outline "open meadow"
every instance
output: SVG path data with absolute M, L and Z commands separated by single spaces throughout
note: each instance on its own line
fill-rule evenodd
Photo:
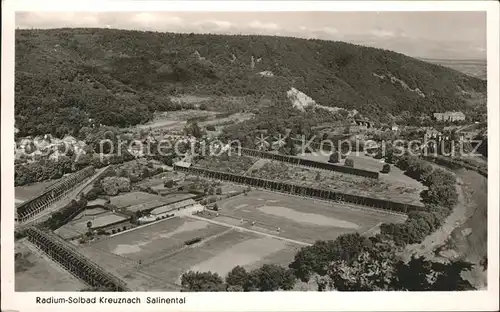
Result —
M 266 263 L 272 263 L 286 266 L 292 261 L 298 247 L 288 243 L 269 237 L 262 237 L 258 234 L 243 232 L 232 229 L 228 229 L 221 235 L 205 241 L 196 246 L 186 248 L 175 254 L 144 266 L 142 269 L 163 279 L 179 284 L 181 275 L 189 270 L 205 272 L 206 271 L 212 271 L 224 276 L 233 268 L 238 265 L 243 266 L 248 269 L 256 268 Z
M 64 269 L 58 264 L 50 259 L 33 245 L 26 241 L 16 243 L 16 252 L 22 253 L 15 261 L 15 291 L 78 291 L 88 287 L 87 285 Z
M 119 276 L 139 289 L 164 289 L 158 284 L 161 280 L 166 282 L 167 290 L 180 283 L 180 276 L 188 270 L 211 271 L 224 275 L 237 265 L 242 265 L 249 269 L 256 268 L 266 263 L 273 263 L 287 266 L 293 258 L 300 245 L 296 245 L 276 238 L 246 231 L 228 226 L 214 224 L 208 220 L 196 219 L 188 217 L 182 218 L 177 217 L 146 226 L 88 245 L 81 245 L 82 252 L 107 269 L 114 267 L 113 272 Z M 197 238 L 203 238 L 200 242 L 190 245 L 184 243 Z M 147 279 L 152 279 L 155 286 L 147 287 Z M 117 269 L 117 260 L 120 265 Z M 138 279 L 137 275 L 143 276 Z
M 199 237 L 204 239 L 222 232 L 226 229 L 221 226 L 215 225 L 205 222 L 183 218 L 173 218 L 167 220 L 143 227 L 97 242 L 92 246 L 134 261 L 148 262 L 154 260 L 155 258 L 162 257 L 170 252 L 175 251 L 180 247 L 184 246 L 185 241 L 191 240 Z
M 271 161 L 256 170 L 250 170 L 250 175 L 254 177 L 279 181 L 296 184 L 309 187 L 326 189 L 344 193 L 370 197 L 416 205 L 420 205 L 421 198 L 420 193 L 424 188 L 421 184 L 409 181 L 411 179 L 407 176 L 408 184 L 403 183 L 399 180 L 403 179 L 399 173 L 395 172 L 396 178 L 388 178 L 392 173 L 387 174 L 387 177 L 381 177 L 385 174 L 380 174 L 381 178 L 377 179 L 367 178 L 338 172 L 295 166 L 287 163 L 276 161 Z
M 21 202 L 27 201 L 36 197 L 42 194 L 44 191 L 46 189 L 59 180 L 47 180 L 47 181 L 32 183 L 32 184 L 15 187 L 15 196 L 16 202 L 23 203 Z

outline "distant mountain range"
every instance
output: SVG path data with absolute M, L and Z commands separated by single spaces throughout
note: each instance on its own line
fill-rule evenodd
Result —
M 421 60 L 431 63 L 439 65 L 453 69 L 471 76 L 481 79 L 486 80 L 487 78 L 487 61 L 480 59 L 465 59 L 461 60 L 455 59 L 457 60 L 451 59 L 453 60 L 447 59 L 435 59 L 421 58 Z

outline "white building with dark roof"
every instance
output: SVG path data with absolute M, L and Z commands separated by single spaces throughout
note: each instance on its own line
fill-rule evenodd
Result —
M 466 117 L 465 114 L 459 111 L 446 111 L 448 112 L 440 113 L 435 113 L 433 114 L 435 119 L 438 121 L 451 121 L 449 122 L 458 121 L 464 121 Z

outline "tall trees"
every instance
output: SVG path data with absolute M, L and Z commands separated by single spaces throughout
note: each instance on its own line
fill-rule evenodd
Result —
M 183 274 L 181 278 L 181 285 L 185 288 L 190 291 L 207 291 L 211 292 L 216 291 L 224 291 L 225 287 L 223 279 L 217 273 L 207 272 L 198 272 L 190 271 Z

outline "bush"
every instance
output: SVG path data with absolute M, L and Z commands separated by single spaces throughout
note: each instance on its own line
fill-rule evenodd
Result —
M 114 196 L 121 192 L 129 192 L 131 188 L 131 184 L 130 186 L 131 181 L 127 178 L 121 177 L 106 177 L 101 181 L 102 188 L 106 195 L 110 196 Z
M 346 159 L 344 165 L 348 167 L 354 167 L 354 161 L 351 159 Z
M 200 237 L 196 237 L 198 238 L 195 238 L 185 241 L 185 245 L 191 245 L 199 242 L 203 239 Z
M 207 131 L 216 131 L 216 129 L 214 125 L 207 125 L 206 128 Z
M 328 163 L 338 163 L 340 160 L 340 154 L 338 152 L 334 152 L 330 155 Z
M 111 232 L 113 233 L 111 234 L 116 234 L 116 230 L 114 229 L 113 228 Z
M 174 182 L 173 180 L 169 180 L 164 182 L 164 187 L 171 188 L 174 186 Z
M 382 173 L 389 173 L 390 171 L 390 165 L 388 164 L 384 164 L 383 166 Z

